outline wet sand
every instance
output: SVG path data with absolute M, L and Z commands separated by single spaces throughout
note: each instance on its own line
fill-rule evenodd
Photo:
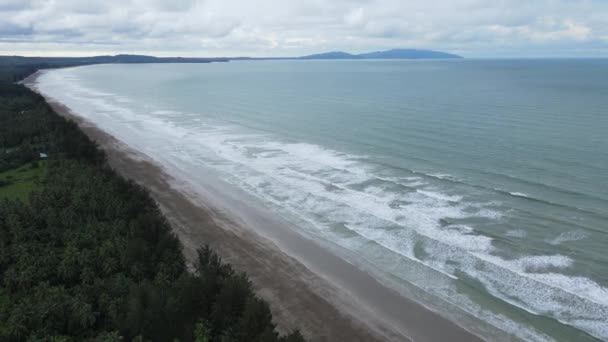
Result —
M 481 341 L 478 337 L 417 303 L 384 286 L 370 275 L 305 237 L 264 213 L 253 210 L 245 203 L 235 202 L 231 210 L 217 207 L 217 203 L 197 192 L 187 191 L 188 185 L 183 179 L 176 179 L 148 157 L 138 153 L 52 99 L 47 99 L 56 112 L 77 122 L 82 130 L 106 152 L 110 165 L 120 174 L 146 187 L 167 217 L 183 245 L 187 260 L 192 261 L 199 246 L 208 244 L 237 269 L 248 274 L 259 296 L 268 301 L 279 331 L 286 332 L 298 327 L 310 341 Z M 27 78 L 23 83 L 35 90 L 36 74 Z M 236 211 L 248 213 L 240 218 L 229 214 Z

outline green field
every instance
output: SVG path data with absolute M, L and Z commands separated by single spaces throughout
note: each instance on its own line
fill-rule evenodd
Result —
M 42 180 L 45 177 L 47 169 L 47 160 L 42 160 L 25 164 L 19 168 L 13 169 L 0 173 L 0 200 L 5 199 L 19 199 L 24 201 L 28 199 L 29 194 L 35 189 L 37 182 Z

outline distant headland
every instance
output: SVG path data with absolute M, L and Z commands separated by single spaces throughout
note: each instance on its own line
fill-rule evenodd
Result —
M 315 54 L 302 57 L 298 59 L 459 59 L 463 58 L 462 56 L 438 51 L 428 50 L 406 49 L 391 49 L 391 50 L 371 52 L 370 53 L 354 54 L 343 52 L 331 52 L 319 54 Z

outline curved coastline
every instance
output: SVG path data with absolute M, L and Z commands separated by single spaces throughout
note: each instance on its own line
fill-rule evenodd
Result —
M 243 201 L 229 201 L 214 199 L 218 194 L 216 189 L 197 187 L 194 192 L 186 174 L 171 172 L 144 155 L 132 149 L 48 96 L 48 101 L 59 114 L 74 119 L 83 131 L 106 151 L 110 163 L 121 175 L 134 180 L 148 188 L 170 221 L 183 245 L 186 257 L 191 260 L 200 241 L 208 241 L 222 257 L 240 271 L 247 272 L 260 296 L 269 301 L 280 329 L 287 331 L 298 325 L 307 337 L 314 341 L 446 341 L 479 341 L 479 337 L 436 313 L 384 286 L 371 275 L 346 261 L 320 245 L 287 227 L 286 223 L 266 212 L 260 212 Z M 37 73 L 23 81 L 27 86 L 40 93 L 36 87 Z M 499 333 L 493 340 L 510 338 Z M 202 221 L 207 229 L 198 229 Z

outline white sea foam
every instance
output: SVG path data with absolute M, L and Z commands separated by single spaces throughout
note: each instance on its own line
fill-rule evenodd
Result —
M 430 173 L 426 175 L 428 176 L 440 179 L 454 180 L 457 178 L 449 174 L 439 173 Z
M 590 235 L 589 234 L 581 230 L 577 230 L 575 231 L 570 231 L 564 232 L 560 234 L 556 237 L 552 239 L 548 239 L 547 242 L 554 245 L 558 245 L 563 243 L 566 242 L 582 240 L 588 237 Z
M 527 194 L 519 192 L 509 192 L 509 194 L 513 196 L 520 197 L 529 198 L 529 196 Z
M 567 275 L 559 273 L 549 269 L 568 268 L 572 262 L 570 258 L 563 256 L 546 256 L 528 257 L 512 260 L 505 260 L 495 256 L 477 254 L 480 259 L 488 261 L 492 267 L 487 267 L 483 273 L 478 270 L 470 270 L 472 275 L 481 282 L 496 296 L 510 303 L 519 303 L 518 306 L 532 313 L 550 315 L 561 322 L 583 328 L 572 319 L 576 317 L 578 321 L 594 322 L 594 326 L 607 326 L 608 322 L 604 319 L 597 321 L 598 317 L 608 318 L 608 289 L 587 278 Z M 599 337 L 605 336 L 595 335 Z
M 546 270 L 550 268 L 567 268 L 571 266 L 573 262 L 571 258 L 566 256 L 558 255 L 551 256 L 543 255 L 541 256 L 532 256 L 524 257 L 517 259 L 513 262 L 518 268 L 527 272 L 537 272 Z
M 439 192 L 426 190 L 422 190 L 418 189 L 417 192 L 422 194 L 439 200 L 451 202 L 457 202 L 461 201 L 463 197 L 458 195 L 454 195 L 452 196 L 444 194 Z
M 422 187 L 428 185 L 428 183 L 424 181 L 423 181 L 421 177 L 394 177 L 380 176 L 376 175 L 375 177 L 376 179 L 385 181 L 406 187 L 410 188 L 417 187 Z
M 476 216 L 490 219 L 495 220 L 499 220 L 505 216 L 505 213 L 495 210 L 487 208 L 481 208 L 476 214 Z M 475 206 L 470 206 L 473 207 Z

